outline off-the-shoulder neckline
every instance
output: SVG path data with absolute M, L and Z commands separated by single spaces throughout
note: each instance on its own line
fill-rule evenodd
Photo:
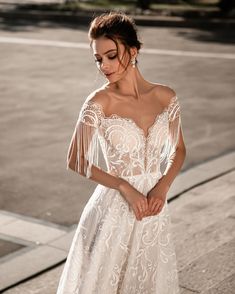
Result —
M 174 95 L 174 96 L 170 98 L 170 103 L 169 101 L 168 105 L 164 106 L 162 111 L 156 115 L 152 124 L 148 127 L 147 131 L 147 135 L 145 135 L 145 131 L 136 123 L 134 119 L 128 117 L 124 117 L 119 115 L 115 113 L 113 113 L 107 116 L 104 111 L 102 104 L 92 100 L 88 100 L 84 102 L 84 105 L 92 105 L 96 107 L 100 110 L 102 119 L 108 120 L 111 119 L 120 119 L 131 122 L 132 124 L 136 126 L 136 127 L 142 134 L 145 139 L 146 140 L 147 140 L 150 134 L 152 129 L 160 118 L 166 113 L 168 113 L 170 108 L 178 99 L 177 95 Z
M 132 118 L 124 117 L 119 115 L 115 113 L 109 114 L 111 115 L 106 115 L 104 111 L 104 109 L 101 103 L 98 102 L 90 99 L 91 100 L 86 100 L 84 103 L 84 105 L 89 105 L 93 104 L 93 105 L 98 107 L 99 108 L 101 112 L 103 117 L 108 119 L 109 118 L 113 116 L 117 116 L 126 119 L 130 119 L 134 120 Z M 174 102 L 178 99 L 177 95 L 175 95 L 170 98 L 168 105 L 164 106 L 162 111 L 155 116 L 157 116 L 161 115 L 165 110 L 169 110 L 173 103 Z

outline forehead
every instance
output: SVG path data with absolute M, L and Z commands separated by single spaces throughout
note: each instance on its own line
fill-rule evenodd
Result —
M 114 41 L 105 37 L 100 37 L 100 38 L 93 40 L 91 45 L 93 52 L 93 54 L 97 54 L 101 55 L 110 50 L 117 50 L 117 47 Z M 124 46 L 117 40 L 118 50 L 122 50 Z

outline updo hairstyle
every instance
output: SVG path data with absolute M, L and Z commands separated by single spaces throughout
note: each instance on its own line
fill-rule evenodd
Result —
M 137 28 L 133 19 L 123 13 L 117 12 L 111 12 L 109 13 L 105 13 L 98 16 L 91 22 L 88 34 L 90 41 L 90 45 L 92 45 L 92 41 L 101 37 L 105 37 L 112 40 L 116 45 L 117 51 L 119 54 L 118 47 L 118 40 L 124 45 L 125 49 L 128 53 L 131 60 L 131 56 L 130 49 L 132 47 L 136 47 L 138 53 L 142 45 L 142 44 L 138 39 L 137 32 Z M 120 59 L 118 53 L 118 58 L 119 62 L 123 65 Z

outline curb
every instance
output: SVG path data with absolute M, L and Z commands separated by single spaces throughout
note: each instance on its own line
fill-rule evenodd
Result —
M 231 151 L 230 153 L 220 155 L 220 156 L 210 159 L 179 174 L 175 179 L 169 191 L 168 197 L 168 201 L 170 202 L 175 199 L 179 197 L 183 194 L 196 187 L 205 183 L 213 180 L 225 174 L 229 173 L 235 169 L 235 151 Z
M 151 16 L 131 15 L 134 19 L 137 25 L 144 26 L 172 27 L 176 27 L 209 28 L 221 28 L 226 29 L 235 27 L 235 19 L 229 18 L 225 19 L 215 18 L 205 19 L 207 18 L 186 18 L 178 16 Z M 92 19 L 93 16 L 91 14 L 77 13 L 64 12 L 63 14 L 58 12 L 46 12 L 30 11 L 23 10 L 19 11 L 9 10 L 0 11 L 0 17 L 10 20 L 15 21 L 19 20 L 32 21 L 52 21 L 62 23 L 75 24 L 88 25 Z
M 22 245 L 21 249 L 19 249 L 0 258 L 0 293 L 23 282 L 30 278 L 43 272 L 60 263 L 66 259 L 76 228 L 75 226 L 67 227 L 30 217 L 2 210 L 0 210 L 0 239 Z M 25 270 L 21 270 L 23 266 Z

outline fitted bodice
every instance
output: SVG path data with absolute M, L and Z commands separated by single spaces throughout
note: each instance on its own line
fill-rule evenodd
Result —
M 173 96 L 168 104 L 161 113 L 157 114 L 152 125 L 148 129 L 147 136 L 143 129 L 139 127 L 133 119 L 123 117 L 117 114 L 113 114 L 109 116 L 105 115 L 102 105 L 91 100 L 85 101 L 80 112 L 68 154 L 68 163 L 75 154 L 76 160 L 77 172 L 82 169 L 89 178 L 91 171 L 91 165 L 93 164 L 99 167 L 98 157 L 99 158 L 98 150 L 100 145 L 106 164 L 108 173 L 122 177 L 148 173 L 160 172 L 164 174 L 170 162 L 170 159 L 174 153 L 179 132 L 180 120 L 180 109 L 177 96 Z M 87 159 L 87 162 L 81 161 L 82 158 Z

